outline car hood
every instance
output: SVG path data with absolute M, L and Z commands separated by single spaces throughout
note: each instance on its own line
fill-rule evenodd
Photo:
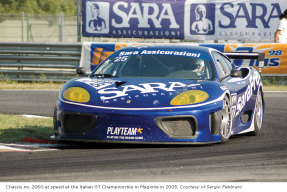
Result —
M 217 81 L 197 80 L 167 79 L 136 78 L 77 78 L 65 84 L 61 90 L 59 96 L 62 101 L 71 103 L 71 102 L 63 98 L 63 92 L 70 87 L 80 87 L 86 89 L 90 95 L 90 99 L 85 105 L 95 106 L 107 108 L 154 108 L 171 107 L 170 103 L 173 98 L 183 92 L 191 90 L 202 90 L 208 93 L 209 97 L 205 102 L 209 102 L 217 99 L 222 96 L 223 92 L 228 88 L 221 86 Z

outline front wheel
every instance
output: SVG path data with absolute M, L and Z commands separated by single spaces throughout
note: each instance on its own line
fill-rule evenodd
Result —
M 231 135 L 232 125 L 232 117 L 231 104 L 230 100 L 227 95 L 224 97 L 223 104 L 222 115 L 221 119 L 220 134 L 221 139 L 221 143 L 226 143 L 229 139 Z

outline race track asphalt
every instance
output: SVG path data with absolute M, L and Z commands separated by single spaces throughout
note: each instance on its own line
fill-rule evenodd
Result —
M 219 144 L 195 146 L 168 145 L 132 145 L 98 144 L 75 145 L 59 147 L 55 150 L 36 152 L 0 152 L 0 181 L 31 181 L 35 182 L 42 181 L 56 181 L 79 182 L 112 181 L 117 182 L 122 181 L 171 182 L 179 182 L 184 181 L 193 182 L 198 181 L 219 182 L 267 182 L 271 181 L 282 182 L 287 182 L 287 92 L 265 92 L 266 108 L 263 126 L 261 134 L 257 136 L 242 135 L 231 138 L 227 144 Z M 0 90 L 0 113 L 19 114 L 28 114 L 46 116 L 52 116 L 53 110 L 58 93 L 54 91 L 12 91 Z

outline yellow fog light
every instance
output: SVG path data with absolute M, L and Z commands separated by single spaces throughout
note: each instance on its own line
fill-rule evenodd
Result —
M 75 102 L 84 103 L 85 103 L 89 102 L 90 98 L 90 96 L 89 92 L 85 89 L 80 87 L 73 87 L 66 89 L 63 93 L 63 97 L 67 100 Z
M 170 103 L 172 105 L 187 105 L 191 104 L 200 103 L 208 99 L 209 97 L 208 93 L 205 92 L 200 90 L 191 90 L 182 93 L 173 98 Z

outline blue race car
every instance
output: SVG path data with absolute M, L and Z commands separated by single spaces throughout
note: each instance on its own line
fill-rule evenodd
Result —
M 66 83 L 60 91 L 54 113 L 54 119 L 55 139 L 65 141 L 77 141 L 117 143 L 138 143 L 185 144 L 227 142 L 232 135 L 250 132 L 251 134 L 256 135 L 261 131 L 265 106 L 264 102 L 262 82 L 260 74 L 253 67 L 236 67 L 225 54 L 211 48 L 196 46 L 171 45 L 161 46 L 144 45 L 124 48 L 114 53 L 104 61 L 87 77 L 76 78 Z

